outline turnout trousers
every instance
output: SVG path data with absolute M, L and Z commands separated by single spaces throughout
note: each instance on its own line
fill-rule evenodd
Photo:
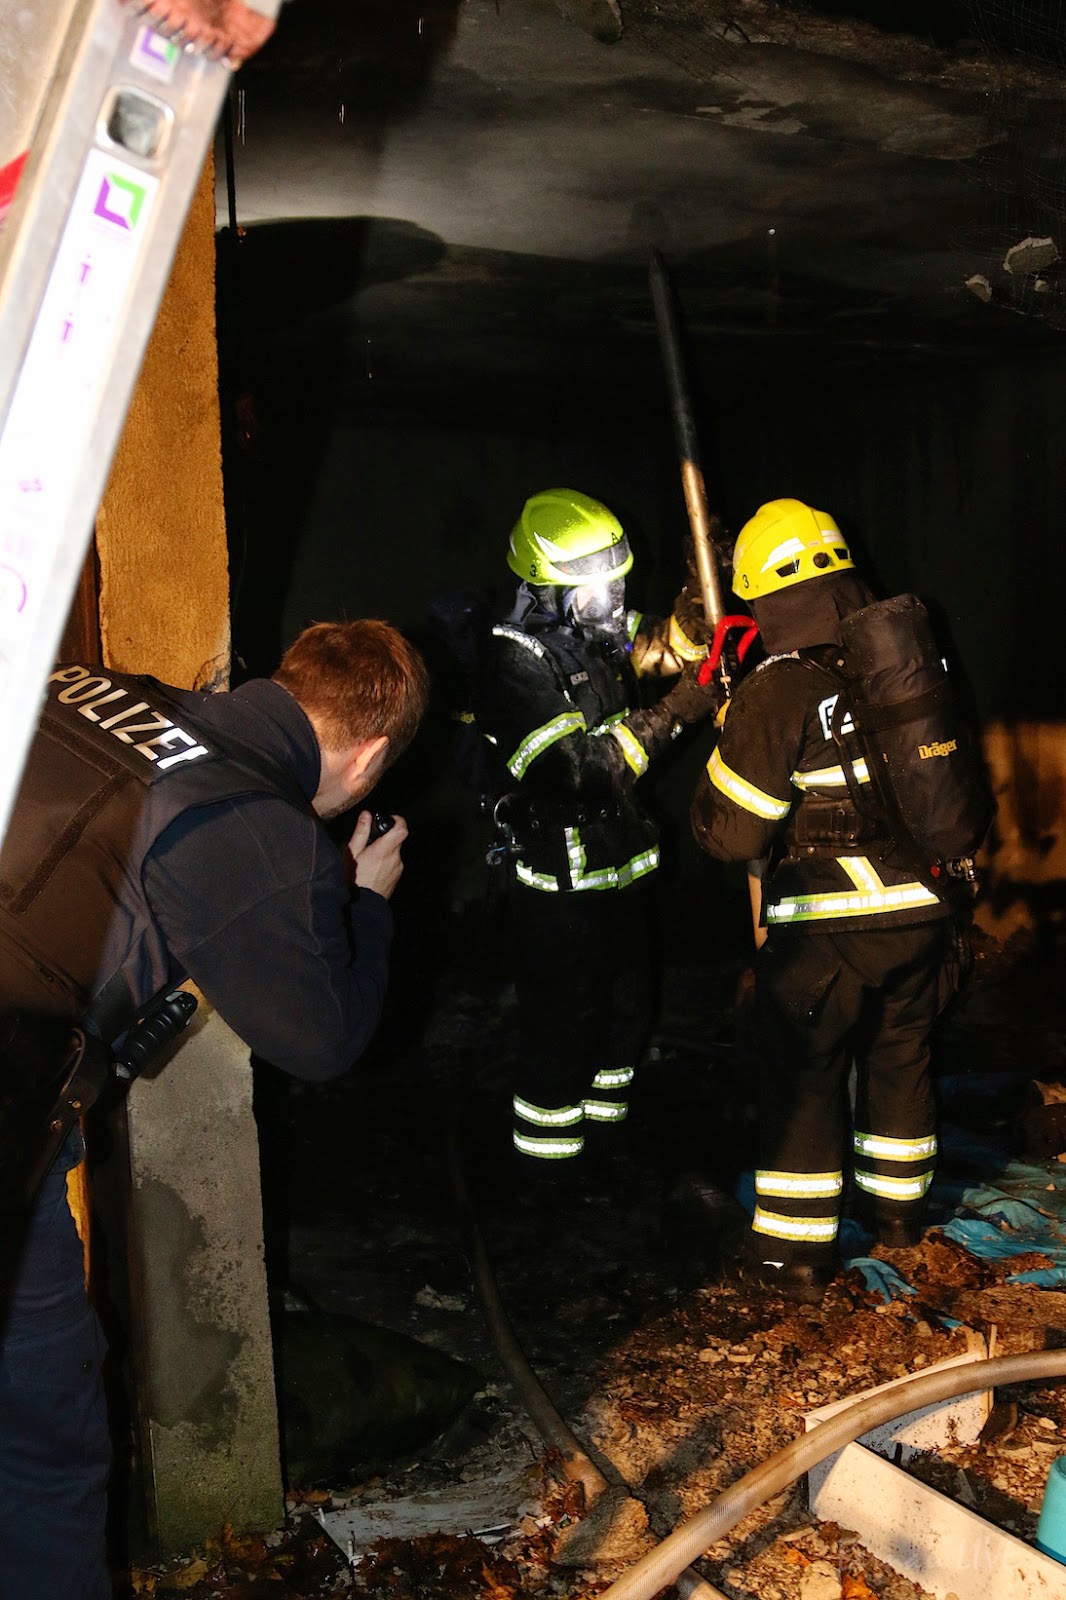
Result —
M 513 1140 L 517 1152 L 534 1160 L 565 1160 L 580 1156 L 588 1140 L 621 1124 L 627 1118 L 629 1090 L 651 1026 L 652 994 L 647 892 L 639 885 L 620 890 L 545 892 L 514 883 L 510 899 L 510 955 L 518 1002 L 521 1039 L 513 1102 Z
M 848 1163 L 862 1209 L 876 1224 L 921 1217 L 937 1154 L 935 1105 L 930 1072 L 930 1035 L 945 998 L 944 967 L 950 944 L 950 923 L 942 920 L 890 929 L 831 932 L 793 928 L 773 930 L 757 957 L 753 1030 L 759 1077 L 760 1134 L 753 1233 L 763 1260 L 829 1262 L 834 1258 Z M 852 1065 L 856 1075 L 854 1118 L 849 1117 L 848 1081 Z
M 106 1565 L 105 1528 L 110 1445 L 101 1369 L 106 1344 L 85 1290 L 83 1250 L 67 1198 L 67 1145 L 36 1196 L 14 1277 L 0 1287 L 2 1327 L 0 1334 L 0 1600 L 110 1600 L 112 1590 Z

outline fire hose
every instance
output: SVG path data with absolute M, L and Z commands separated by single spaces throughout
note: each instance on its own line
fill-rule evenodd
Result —
M 670 1584 L 708 1547 L 728 1534 L 737 1524 L 822 1461 L 872 1429 L 927 1406 L 971 1392 L 1000 1385 L 1066 1376 L 1066 1349 L 1054 1349 L 996 1358 L 923 1374 L 882 1393 L 866 1396 L 807 1434 L 802 1435 L 730 1486 L 703 1510 L 669 1536 L 601 1594 L 598 1600 L 649 1600 Z
M 502 1302 L 492 1266 L 472 1202 L 461 1159 L 457 1137 L 453 1133 L 449 1148 L 451 1176 L 475 1290 L 493 1342 L 521 1403 L 547 1447 L 557 1452 L 564 1477 L 583 1486 L 587 1507 L 612 1487 L 609 1480 L 561 1417 L 525 1357 Z M 726 1600 L 720 1591 L 682 1563 L 674 1579 L 685 1600 Z M 617 1486 L 622 1486 L 618 1473 L 614 1474 Z
M 1066 1377 L 1066 1349 L 1053 1349 L 985 1360 L 921 1374 L 886 1391 L 864 1397 L 796 1439 L 738 1480 L 689 1521 L 676 1529 L 604 1591 L 598 1600 L 650 1600 L 673 1583 L 685 1600 L 723 1600 L 721 1592 L 691 1568 L 691 1563 L 760 1507 L 820 1463 L 869 1431 L 927 1406 L 998 1385 Z M 520 1400 L 548 1448 L 557 1451 L 565 1477 L 582 1484 L 589 1505 L 611 1486 L 608 1479 L 561 1417 L 526 1360 L 504 1308 L 464 1174 L 456 1137 L 450 1144 L 451 1173 L 475 1288 L 491 1335 Z

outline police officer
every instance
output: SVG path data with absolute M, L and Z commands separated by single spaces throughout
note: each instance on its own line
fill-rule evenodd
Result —
M 510 954 L 520 1015 L 521 1053 L 513 1098 L 513 1143 L 523 1175 L 572 1172 L 577 1158 L 599 1141 L 601 1151 L 627 1117 L 629 1091 L 648 1031 L 651 1004 L 646 889 L 659 863 L 657 829 L 636 798 L 636 782 L 685 726 L 716 709 L 717 697 L 687 673 L 655 706 L 637 708 L 635 664 L 669 675 L 706 651 L 673 617 L 653 628 L 625 606 L 625 580 L 633 559 L 622 525 L 606 506 L 579 491 L 559 487 L 529 498 L 510 536 L 507 562 L 519 580 L 510 609 L 493 626 L 480 651 L 473 705 L 475 724 L 495 755 L 494 810 L 501 850 L 511 858 Z
M 729 707 L 722 733 L 699 782 L 692 808 L 694 836 L 709 854 L 721 860 L 761 863 L 764 942 L 755 961 L 754 1050 L 759 1066 L 760 1151 L 748 1270 L 796 1300 L 816 1303 L 833 1274 L 843 1191 L 846 1083 L 852 1058 L 859 1068 L 851 1152 L 854 1183 L 884 1245 L 916 1243 L 938 1150 L 930 1076 L 930 1034 L 941 1003 L 943 966 L 949 947 L 949 906 L 900 850 L 889 827 L 853 802 L 831 724 L 840 684 L 827 669 L 840 650 L 842 620 L 873 601 L 833 517 L 791 498 L 764 504 L 741 530 L 734 548 L 733 588 L 749 604 L 758 623 L 767 658 L 742 681 Z M 841 729 L 861 795 L 870 782 L 849 721 Z
M 338 851 L 321 822 L 359 802 L 413 735 L 426 704 L 426 677 L 421 659 L 395 630 L 379 621 L 316 625 L 298 636 L 272 680 L 254 680 L 231 693 L 199 694 L 92 666 L 60 666 L 48 682 L 43 714 L 0 858 L 0 1046 L 28 1023 L 80 1022 L 111 1039 L 120 1035 L 156 994 L 190 977 L 255 1053 L 302 1079 L 326 1080 L 346 1070 L 368 1044 L 379 1018 L 387 980 L 391 896 L 402 871 L 403 820 L 370 844 L 371 813 L 361 812 L 346 850 Z M 83 1155 L 77 1133 L 70 1137 L 34 1202 L 14 1280 L 0 1285 L 0 1588 L 5 1600 L 105 1600 L 111 1594 L 103 1548 L 109 1444 L 100 1377 L 103 1340 L 85 1294 L 81 1248 L 68 1198 L 69 1175 Z M 28 1069 L 23 1053 L 9 1063 L 11 1074 Z

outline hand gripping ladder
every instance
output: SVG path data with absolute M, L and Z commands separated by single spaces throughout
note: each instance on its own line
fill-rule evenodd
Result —
M 231 75 L 229 65 L 167 39 L 121 0 L 23 0 L 0 26 L 0 197 L 17 182 L 10 211 L 0 227 L 0 841 L 6 827 L 37 718 L 44 684 L 60 639 L 137 374 Z M 250 0 L 256 10 L 275 16 L 281 0 Z

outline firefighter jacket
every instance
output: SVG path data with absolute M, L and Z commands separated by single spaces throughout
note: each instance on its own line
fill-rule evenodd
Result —
M 119 994 L 126 1000 L 121 1032 L 157 993 L 189 977 L 256 1054 L 299 1077 L 324 1080 L 346 1069 L 367 1044 L 381 1012 L 392 916 L 385 900 L 369 891 L 349 892 L 341 854 L 311 807 L 320 776 L 319 750 L 312 726 L 288 691 L 264 679 L 225 694 L 198 694 L 96 668 L 65 665 L 54 672 L 0 860 L 0 1005 L 25 1006 L 76 1018 Z
M 834 741 L 831 721 L 840 683 L 818 661 L 837 653 L 831 646 L 769 657 L 741 682 L 724 722 L 720 739 L 699 780 L 690 815 L 696 839 L 709 854 L 724 861 L 768 861 L 769 869 L 763 880 L 763 920 L 769 928 L 810 926 L 825 931 L 862 927 L 873 929 L 931 921 L 949 914 L 949 908 L 919 875 L 915 862 L 874 812 L 869 774 L 857 748 L 849 716 L 841 728 L 861 809 L 852 798 L 841 753 Z
M 495 624 L 480 654 L 473 709 L 477 728 L 493 749 L 491 798 L 497 821 L 511 831 L 516 876 L 523 885 L 548 892 L 597 891 L 622 889 L 654 872 L 659 863 L 658 830 L 637 801 L 635 783 L 677 731 L 667 711 L 635 709 L 636 681 L 630 659 L 630 640 L 597 637 L 537 612 L 519 623 L 511 619 Z M 629 613 L 630 633 L 635 634 L 641 618 Z

